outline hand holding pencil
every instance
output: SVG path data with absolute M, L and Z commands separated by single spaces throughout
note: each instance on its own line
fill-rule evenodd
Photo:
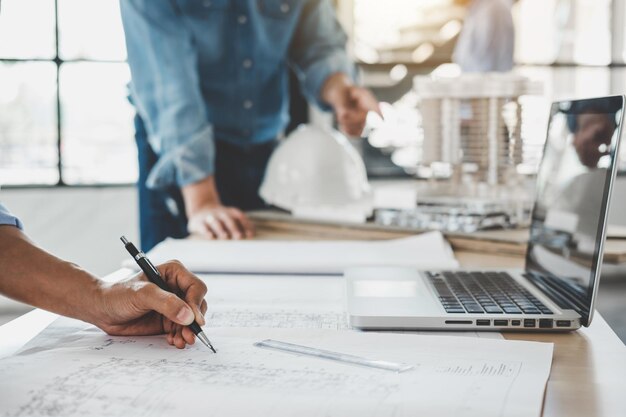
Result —
M 207 291 L 206 285 L 196 276 L 190 272 L 178 261 L 171 261 L 153 268 L 150 274 L 154 276 L 156 271 L 163 285 L 156 284 L 145 271 L 127 280 L 101 286 L 102 297 L 98 307 L 101 311 L 97 315 L 98 319 L 97 326 L 112 335 L 152 335 L 166 333 L 168 343 L 181 349 L 188 345 L 194 344 L 197 335 L 191 327 L 195 324 L 201 333 L 200 326 L 205 324 L 204 314 L 208 308 L 204 297 Z M 208 347 L 212 348 L 209 341 Z

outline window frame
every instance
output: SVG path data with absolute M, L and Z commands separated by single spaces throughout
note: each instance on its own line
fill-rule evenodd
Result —
M 40 62 L 53 63 L 56 69 L 55 84 L 55 102 L 56 148 L 57 160 L 56 169 L 58 176 L 58 180 L 56 183 L 44 184 L 0 184 L 2 189 L 47 189 L 60 187 L 75 188 L 112 188 L 134 186 L 135 182 L 123 183 L 105 183 L 81 184 L 68 184 L 64 181 L 63 174 L 63 164 L 62 151 L 63 137 L 61 96 L 60 79 L 61 67 L 66 64 L 87 62 L 90 63 L 110 63 L 125 64 L 126 60 L 106 60 L 86 58 L 66 59 L 61 58 L 60 54 L 59 35 L 59 15 L 58 0 L 54 0 L 54 34 L 55 38 L 54 47 L 54 56 L 51 58 L 10 58 L 0 57 L 0 63 L 19 63 Z M 1 0 L 0 1 L 0 13 L 1 11 Z

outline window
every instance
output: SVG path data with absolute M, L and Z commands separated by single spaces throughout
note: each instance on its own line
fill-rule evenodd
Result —
M 541 159 L 550 104 L 554 100 L 589 97 L 625 93 L 626 85 L 626 7 L 623 1 L 611 0 L 519 0 L 511 3 L 515 27 L 515 72 L 542 83 L 543 94 L 520 97 L 522 120 L 520 135 L 523 139 L 523 162 L 518 170 L 534 175 Z M 407 124 L 406 130 L 386 137 L 370 137 L 369 144 L 390 156 L 395 164 L 411 169 L 421 161 L 423 148 L 428 141 L 412 131 L 412 127 L 421 125 L 421 120 L 415 109 L 420 92 L 415 90 L 410 77 L 429 73 L 439 64 L 449 62 L 470 1 L 462 0 L 353 0 L 353 13 L 349 21 L 352 35 L 352 46 L 355 58 L 365 69 L 363 79 L 375 88 L 379 98 L 392 103 L 403 114 L 402 118 Z M 620 169 L 626 175 L 626 143 L 621 146 Z M 400 144 L 399 137 L 407 138 Z
M 516 48 L 516 62 L 523 64 L 546 65 L 558 64 L 563 65 L 603 66 L 613 63 L 611 26 L 612 0 L 546 0 L 539 2 L 532 0 L 520 0 L 516 5 L 515 10 L 517 25 Z
M 518 72 L 533 79 L 541 80 L 544 86 L 544 97 L 535 100 L 532 104 L 533 117 L 543 122 L 533 124 L 544 127 L 548 117 L 539 118 L 540 114 L 547 114 L 551 100 L 560 100 L 618 94 L 623 94 L 626 86 L 626 69 L 624 68 L 626 49 L 624 41 L 626 32 L 623 23 L 626 18 L 626 10 L 621 3 L 613 0 L 547 0 L 540 2 L 532 0 L 519 0 L 514 9 L 516 24 L 516 60 L 519 65 Z M 621 143 L 618 163 L 621 173 L 626 174 L 626 146 Z M 533 137 L 542 137 L 540 129 L 533 131 Z M 542 140 L 536 142 L 538 146 L 544 144 Z M 540 151 L 535 159 L 539 162 Z
M 0 12 L 0 185 L 84 185 L 133 183 L 137 177 L 136 150 L 133 139 L 133 109 L 127 99 L 127 85 L 131 76 L 125 62 L 126 54 L 118 2 L 109 0 L 2 0 Z

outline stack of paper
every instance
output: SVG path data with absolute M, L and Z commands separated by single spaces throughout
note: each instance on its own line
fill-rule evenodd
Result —
M 173 259 L 178 259 L 189 269 L 197 273 L 204 272 L 286 274 L 342 274 L 346 268 L 357 266 L 401 266 L 414 267 L 422 269 L 455 268 L 458 264 L 449 245 L 440 232 L 431 232 L 401 239 L 374 241 L 269 241 L 257 240 L 235 241 L 183 240 L 168 239 L 157 246 L 147 254 L 154 263 L 160 263 Z M 125 266 L 137 268 L 133 262 L 127 262 Z

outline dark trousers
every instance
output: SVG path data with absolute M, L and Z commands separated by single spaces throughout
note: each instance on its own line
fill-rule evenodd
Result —
M 144 251 L 148 251 L 167 237 L 182 238 L 188 236 L 184 203 L 180 189 L 176 186 L 158 190 L 148 189 L 145 184 L 150 171 L 158 159 L 148 142 L 144 124 L 140 117 L 135 116 L 135 137 L 138 149 L 139 169 L 138 187 L 141 246 Z M 227 206 L 233 206 L 245 211 L 264 208 L 266 204 L 257 194 L 264 175 L 268 160 L 277 144 L 275 140 L 261 144 L 238 146 L 216 140 L 215 171 L 215 181 L 222 203 Z

